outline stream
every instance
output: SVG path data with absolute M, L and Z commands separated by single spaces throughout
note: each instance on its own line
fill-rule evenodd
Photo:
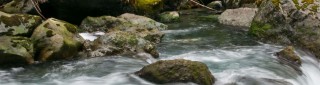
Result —
M 298 49 L 296 51 L 302 58 L 302 66 L 300 67 L 302 74 L 289 66 L 279 63 L 274 53 L 279 51 L 284 47 L 282 46 L 269 44 L 259 42 L 242 30 L 232 27 L 220 25 L 215 21 L 210 21 L 202 17 L 207 17 L 206 13 L 201 14 L 187 13 L 181 17 L 181 21 L 177 23 L 168 23 L 170 29 L 162 31 L 166 34 L 162 42 L 157 46 L 160 53 L 160 58 L 156 60 L 184 59 L 203 62 L 207 65 L 214 76 L 217 80 L 215 85 L 320 85 L 320 63 L 309 54 Z M 134 75 L 133 72 L 140 70 L 143 66 L 150 64 L 148 62 L 138 59 L 121 56 L 109 56 L 107 57 L 100 57 L 67 61 L 57 61 L 48 63 L 38 64 L 23 67 L 5 68 L 0 68 L 0 85 L 155 85 L 155 84 L 144 80 Z M 168 85 L 195 85 L 192 83 L 173 83 Z

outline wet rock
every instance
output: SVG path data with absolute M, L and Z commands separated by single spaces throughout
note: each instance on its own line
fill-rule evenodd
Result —
M 143 26 L 148 29 L 152 29 L 165 30 L 168 26 L 164 24 L 157 22 L 154 20 L 150 18 L 146 17 L 133 14 L 128 13 L 124 13 L 126 14 L 123 14 L 117 17 L 122 18 L 129 21 L 130 22 L 135 25 L 138 25 Z
M 25 37 L 15 37 L 5 36 L 1 36 L 0 39 L 0 65 L 17 64 L 30 64 L 34 63 L 34 53 L 33 44 L 30 39 L 29 39 Z
M 0 11 L 0 35 L 16 36 L 18 35 L 27 37 L 31 36 L 31 35 L 33 31 L 42 21 L 41 17 L 33 15 L 21 14 L 8 14 Z
M 50 18 L 37 27 L 33 33 L 31 37 L 35 44 L 36 54 L 38 60 L 43 61 L 55 60 L 64 59 L 69 59 L 73 57 L 81 50 L 83 41 L 85 41 L 78 35 L 77 30 L 78 29 L 76 26 L 66 22 L 57 19 L 51 18 Z
M 159 13 L 159 18 L 160 22 L 174 22 L 179 21 L 179 13 L 176 11 L 171 11 L 167 12 L 164 12 L 160 14 Z
M 126 13 L 118 17 L 107 16 L 95 17 L 87 17 L 86 20 L 85 18 L 80 26 L 80 27 L 83 31 L 87 31 L 92 32 L 96 31 L 109 32 L 117 30 L 120 31 L 126 31 L 138 34 L 140 36 L 152 42 L 156 43 L 160 43 L 161 39 L 164 35 L 160 30 L 163 30 L 167 28 L 167 25 L 157 22 L 149 18 L 142 16 L 131 14 Z
M 281 51 L 276 53 L 277 56 L 279 60 L 280 60 L 285 63 L 292 64 L 296 66 L 301 66 L 301 61 L 300 57 L 296 54 L 295 55 L 294 48 L 291 46 L 289 46 L 285 48 Z
M 319 17 L 320 17 L 318 1 L 313 1 L 313 0 L 306 2 L 299 1 L 293 0 L 264 0 L 266 1 L 262 1 L 260 5 L 259 10 L 254 18 L 250 28 L 250 33 L 258 37 L 262 40 L 266 40 L 271 41 L 275 43 L 286 44 L 294 44 L 300 47 L 307 49 L 317 57 L 320 58 L 320 38 L 317 36 L 320 36 L 320 21 Z
M 1 6 L 3 7 L 0 7 L 0 11 L 2 11 L 8 13 L 26 13 L 33 9 L 33 5 L 31 1 L 32 0 L 12 0 L 12 1 Z
M 236 26 L 248 28 L 251 26 L 251 23 L 257 11 L 257 9 L 255 8 L 238 8 L 236 9 L 228 9 L 221 14 L 221 16 L 219 16 L 219 22 L 222 24 L 234 26 Z
M 151 42 L 146 40 L 142 37 L 136 34 L 131 32 L 121 31 L 112 31 L 114 32 L 105 33 L 107 34 L 101 36 L 97 39 L 90 45 L 90 49 L 93 51 L 89 53 L 90 58 L 91 57 L 94 57 L 110 55 L 126 54 L 133 55 L 140 53 L 147 53 L 153 56 L 154 57 L 159 57 L 159 54 L 155 46 L 155 44 Z
M 140 77 L 152 82 L 162 84 L 167 83 L 184 82 L 184 83 L 188 82 L 192 82 L 196 83 L 200 85 L 213 85 L 215 81 L 215 80 L 211 73 L 206 65 L 200 62 L 187 60 L 180 59 L 176 60 L 162 60 L 146 66 L 144 67 L 139 71 L 138 71 L 134 73 Z

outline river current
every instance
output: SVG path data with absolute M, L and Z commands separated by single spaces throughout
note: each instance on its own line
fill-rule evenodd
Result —
M 157 46 L 160 53 L 160 58 L 155 60 L 161 60 L 184 59 L 203 62 L 207 65 L 214 76 L 217 80 L 215 85 L 320 85 L 320 64 L 318 60 L 313 58 L 311 55 L 297 48 L 296 52 L 302 59 L 301 72 L 294 69 L 289 66 L 278 62 L 274 53 L 280 51 L 285 46 L 262 43 L 257 41 L 240 28 L 225 26 L 221 25 L 214 21 L 207 20 L 208 16 L 203 14 L 187 14 L 181 17 L 181 21 L 177 23 L 168 23 L 169 29 L 162 31 L 166 34 L 162 42 Z M 131 58 L 124 56 L 107 56 L 105 57 L 100 57 L 66 61 L 59 61 L 22 67 L 0 68 L 0 85 L 155 85 L 157 84 L 143 80 L 132 73 L 139 70 L 143 67 L 151 63 L 144 60 Z M 173 83 L 168 85 L 195 85 L 192 83 Z M 95 38 L 87 35 L 88 38 Z

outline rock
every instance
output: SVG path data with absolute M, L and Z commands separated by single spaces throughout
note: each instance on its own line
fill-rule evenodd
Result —
M 244 27 L 249 28 L 251 25 L 251 23 L 257 11 L 257 9 L 255 8 L 238 8 L 236 9 L 228 9 L 221 14 L 221 16 L 219 16 L 219 22 L 222 24 L 234 26 Z
M 264 0 L 266 1 L 262 1 L 260 5 L 259 10 L 254 18 L 250 28 L 250 34 L 254 35 L 258 37 L 262 40 L 266 40 L 281 44 L 294 44 L 300 47 L 310 50 L 316 57 L 320 58 L 320 22 L 319 16 L 320 16 L 319 10 L 319 6 L 318 1 L 302 2 L 303 1 L 289 0 Z
M 196 83 L 200 85 L 213 85 L 215 81 L 215 79 L 210 72 L 208 68 L 205 64 L 200 62 L 187 60 L 179 59 L 177 60 L 161 60 L 152 64 L 148 65 L 144 67 L 139 71 L 135 72 L 136 75 L 149 81 L 160 84 L 169 83 L 182 82 L 186 83 L 187 82 L 192 82 Z
M 104 56 L 108 55 L 127 54 L 131 54 L 146 53 L 150 54 L 154 57 L 159 57 L 159 54 L 155 46 L 155 44 L 148 41 L 136 34 L 131 32 L 119 31 L 115 31 L 107 33 L 106 34 L 101 36 L 92 43 L 90 49 L 91 47 L 92 52 L 89 53 L 89 56 L 92 57 Z
M 98 17 L 88 17 L 83 20 L 80 26 L 81 30 L 85 32 L 93 32 L 97 31 L 106 32 L 113 29 L 118 29 L 123 30 L 127 29 L 127 28 L 132 26 L 132 24 L 128 21 L 122 18 L 118 18 L 110 16 L 102 16 Z
M 152 42 L 156 43 L 160 43 L 161 39 L 164 35 L 160 30 L 163 30 L 167 28 L 167 25 L 157 22 L 149 18 L 132 14 L 130 14 L 126 13 L 118 17 L 107 16 L 95 17 L 88 17 L 85 19 L 83 21 L 80 26 L 80 27 L 83 31 L 87 31 L 92 32 L 97 31 L 108 32 L 116 30 L 133 32 L 146 39 Z
M 159 18 L 160 22 L 174 22 L 179 21 L 179 13 L 176 11 L 172 11 L 168 12 L 164 12 L 160 14 L 159 13 Z
M 157 29 L 161 31 L 161 30 L 165 30 L 168 26 L 164 24 L 157 22 L 154 20 L 147 17 L 137 15 L 128 13 L 125 13 L 117 17 L 122 18 L 129 21 L 130 22 L 135 25 L 140 25 L 146 27 L 148 29 Z
M 0 11 L 0 35 L 17 36 L 17 35 L 21 36 L 30 37 L 33 31 L 42 21 L 41 17 L 33 15 L 21 14 L 8 14 Z
M 291 46 L 289 46 L 285 48 L 281 51 L 276 53 L 277 56 L 279 60 L 283 62 L 288 64 L 292 64 L 296 66 L 301 66 L 301 61 L 300 57 L 296 54 L 295 55 L 294 48 Z
M 15 37 L 5 36 L 1 36 L 0 39 L 0 65 L 17 64 L 30 64 L 34 63 L 34 53 L 33 44 L 30 39 L 29 39 L 25 37 Z
M 210 3 L 207 5 L 207 6 L 214 9 L 218 10 L 222 10 L 225 9 L 222 4 L 222 1 L 214 1 Z
M 66 22 L 57 19 L 51 18 L 49 18 L 44 22 L 36 28 L 31 37 L 31 38 L 34 42 L 36 51 L 37 60 L 44 61 L 54 60 L 63 59 L 69 59 L 73 57 L 82 49 L 82 44 L 84 40 L 78 35 L 77 30 L 78 29 L 76 26 Z
M 2 11 L 8 13 L 26 13 L 33 9 L 33 5 L 31 1 L 32 0 L 12 0 L 12 1 L 1 6 L 3 7 L 0 7 L 0 11 Z

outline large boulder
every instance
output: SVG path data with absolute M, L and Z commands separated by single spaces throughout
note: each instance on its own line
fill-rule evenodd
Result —
M 10 0 L 12 1 L 8 3 L 4 3 L 3 6 L 1 2 L 0 5 L 3 7 L 0 7 L 0 11 L 2 11 L 8 13 L 26 13 L 33 9 L 33 5 L 31 1 L 32 0 Z M 9 1 L 3 0 L 3 2 L 7 2 Z
M 236 9 L 228 9 L 221 14 L 221 16 L 219 16 L 219 22 L 222 24 L 234 26 L 236 26 L 248 28 L 251 26 L 251 23 L 257 11 L 257 9 L 255 8 L 238 8 Z
M 83 31 L 88 32 L 100 31 L 105 32 L 109 32 L 117 30 L 120 31 L 126 31 L 133 32 L 146 39 L 150 41 L 155 43 L 159 43 L 164 34 L 159 30 L 163 30 L 167 28 L 167 25 L 157 22 L 149 18 L 142 16 L 126 13 L 118 17 L 107 16 L 95 17 L 88 17 L 82 21 L 80 27 Z
M 33 44 L 30 39 L 29 39 L 25 37 L 15 37 L 5 36 L 1 36 L 0 39 L 0 65 L 17 64 L 30 64 L 34 63 L 34 53 Z
M 159 57 L 159 54 L 156 48 L 154 43 L 151 42 L 146 40 L 140 36 L 135 33 L 123 31 L 114 31 L 112 32 L 106 33 L 106 34 L 101 36 L 93 42 L 93 43 L 90 48 L 91 48 L 92 52 L 90 52 L 88 56 L 93 57 L 111 55 L 122 54 L 135 55 L 139 53 L 147 53 L 154 57 Z
M 143 26 L 148 29 L 152 29 L 165 30 L 168 26 L 164 24 L 158 22 L 150 18 L 143 16 L 141 16 L 133 14 L 127 13 L 125 13 L 117 17 L 122 18 L 129 21 L 130 22 L 135 25 L 138 25 Z
M 262 1 L 260 5 L 259 10 L 252 22 L 250 29 L 250 33 L 262 39 L 263 40 L 267 40 L 282 44 L 294 44 L 303 48 L 305 48 L 311 51 L 316 57 L 320 58 L 320 21 L 319 17 L 320 17 L 318 1 L 314 0 L 307 1 L 287 0 L 264 0 L 266 1 Z
M 30 37 L 33 31 L 42 21 L 41 17 L 33 15 L 23 14 L 8 14 L 0 11 L 0 35 L 16 36 L 18 35 L 23 36 Z
M 160 42 L 164 34 L 160 30 L 166 29 L 168 27 L 167 26 L 161 23 L 155 21 L 149 18 L 132 14 L 127 13 L 117 17 L 108 16 L 92 17 L 88 17 L 84 19 L 80 26 L 84 32 L 91 32 L 100 31 L 106 33 L 102 35 L 99 35 L 97 39 L 92 42 L 88 41 L 85 47 L 85 49 L 89 49 L 87 51 L 87 55 L 91 57 L 105 56 L 108 55 L 126 54 L 130 54 L 137 55 L 140 53 L 146 53 L 154 57 L 158 57 L 159 55 L 158 51 L 156 49 L 155 45 Z
M 140 77 L 152 82 L 162 84 L 167 83 L 186 82 L 191 82 L 196 83 L 200 85 L 213 85 L 215 81 L 215 79 L 211 73 L 208 68 L 205 64 L 200 62 L 187 60 L 179 59 L 177 60 L 164 60 L 158 61 L 152 64 L 148 65 L 144 67 L 139 71 L 138 71 L 134 73 Z
M 65 59 L 69 59 L 71 58 L 79 52 L 82 48 L 82 44 L 84 40 L 82 39 L 80 35 L 78 35 L 77 30 L 78 29 L 76 26 L 66 22 L 57 19 L 51 18 L 50 18 L 37 27 L 33 33 L 31 37 L 35 45 L 37 60 L 44 61 L 52 60 Z

